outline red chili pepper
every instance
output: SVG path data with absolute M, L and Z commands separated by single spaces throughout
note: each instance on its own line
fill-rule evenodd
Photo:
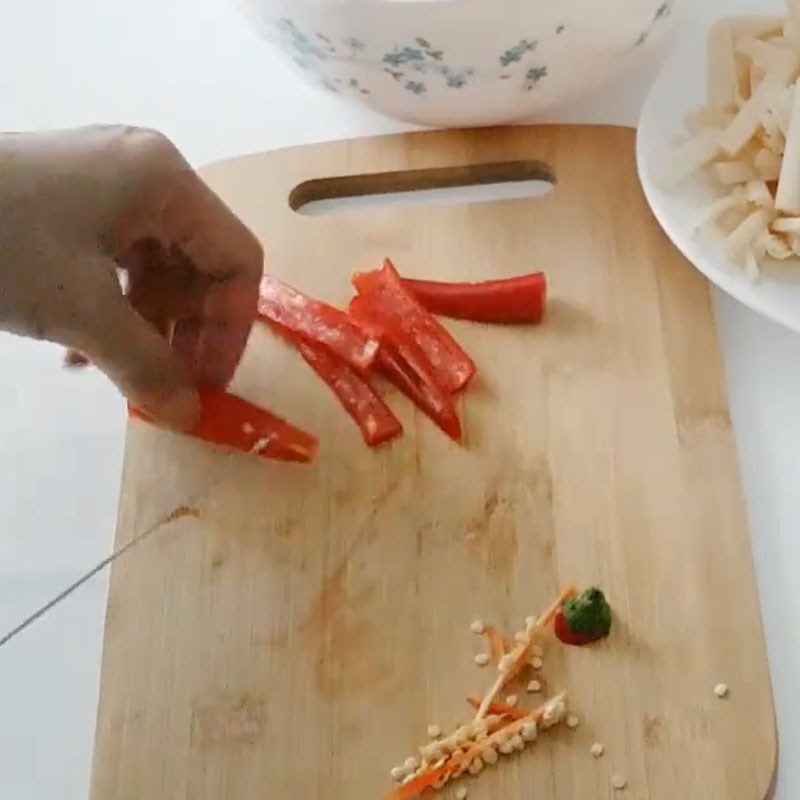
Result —
M 381 343 L 374 369 L 404 393 L 449 436 L 460 443 L 462 436 L 462 430 L 451 394 L 441 382 L 431 363 L 415 341 L 397 329 L 385 327 L 379 311 L 371 306 L 372 295 L 359 295 L 351 300 L 350 311 L 373 335 L 380 337 Z
M 476 368 L 472 360 L 456 341 L 419 301 L 404 287 L 401 279 L 391 261 L 387 259 L 381 270 L 353 275 L 353 282 L 360 295 L 368 296 L 371 306 L 383 321 L 387 329 L 400 331 L 415 341 L 429 359 L 441 381 L 449 391 L 456 392 L 463 388 L 475 374 Z
M 359 427 L 365 442 L 373 448 L 401 434 L 403 429 L 400 422 L 388 406 L 366 379 L 361 377 L 355 370 L 335 356 L 332 351 L 321 345 L 300 341 L 296 344 L 303 358 L 336 395 L 345 409 Z
M 572 630 L 566 617 L 562 609 L 558 609 L 554 618 L 554 631 L 557 638 L 564 644 L 575 646 L 583 646 L 591 644 L 605 637 L 602 634 L 591 636 L 584 634 L 578 633 Z
M 197 423 L 187 434 L 193 437 L 210 443 L 229 447 L 251 454 L 270 459 L 299 462 L 310 462 L 316 453 L 318 442 L 315 437 L 299 429 L 267 410 L 221 389 L 213 388 L 200 388 L 201 414 Z M 153 418 L 145 412 L 129 406 L 130 416 L 154 423 Z
M 547 285 L 546 276 L 542 271 L 517 277 L 473 283 L 448 283 L 428 280 L 402 279 L 403 284 L 427 310 L 434 314 L 473 321 L 501 323 L 539 322 L 543 318 L 546 303 Z
M 273 325 L 281 332 L 309 342 L 326 345 L 338 357 L 362 373 L 369 369 L 377 354 L 379 342 L 370 336 L 346 313 L 328 304 L 305 295 L 271 276 L 266 275 L 261 280 L 258 307 L 258 313 L 261 319 Z

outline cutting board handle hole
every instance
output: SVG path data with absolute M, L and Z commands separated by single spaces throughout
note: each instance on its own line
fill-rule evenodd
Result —
M 308 180 L 296 186 L 289 194 L 289 205 L 295 211 L 305 215 L 318 215 L 336 213 L 356 209 L 410 206 L 453 205 L 542 197 L 552 190 L 556 180 L 550 167 L 539 161 L 514 161 L 451 167 L 356 175 Z

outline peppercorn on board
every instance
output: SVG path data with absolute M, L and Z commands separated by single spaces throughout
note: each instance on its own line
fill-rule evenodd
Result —
M 425 741 L 431 724 L 448 731 L 475 714 L 466 697 L 483 694 L 495 668 L 475 666 L 482 639 L 468 629 L 477 618 L 512 632 L 568 584 L 603 586 L 616 615 L 608 641 L 577 649 L 547 640 L 542 667 L 511 690 L 534 709 L 525 684 L 535 678 L 547 698 L 564 687 L 580 726 L 554 728 L 531 748 L 442 791 L 447 798 L 463 785 L 472 799 L 762 800 L 770 791 L 776 759 L 773 707 L 735 449 L 707 284 L 670 245 L 646 207 L 634 170 L 634 131 L 613 128 L 551 127 L 427 133 L 321 145 L 236 159 L 206 168 L 204 176 L 266 244 L 269 272 L 318 298 L 344 306 L 352 271 L 375 268 L 389 255 L 408 278 L 482 280 L 546 269 L 553 299 L 540 327 L 445 323 L 476 361 L 479 374 L 459 403 L 466 443 L 460 448 L 394 391 L 388 394 L 407 434 L 376 452 L 363 446 L 358 430 L 296 352 L 263 329 L 255 329 L 232 389 L 320 437 L 320 453 L 312 466 L 264 462 L 134 422 L 128 434 L 117 540 L 120 546 L 166 513 L 198 496 L 199 517 L 179 518 L 113 566 L 109 596 L 92 789 L 92 800 L 168 799 L 381 798 L 391 789 L 389 770 Z M 291 210 L 305 201 L 347 194 L 553 175 L 558 183 L 546 197 L 456 206 L 362 208 L 325 216 L 305 216 Z M 730 690 L 723 700 L 713 693 L 720 682 Z

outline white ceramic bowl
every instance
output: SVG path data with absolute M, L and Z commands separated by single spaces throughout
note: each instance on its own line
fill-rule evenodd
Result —
M 643 51 L 651 50 L 667 35 L 681 0 L 235 0 L 263 36 L 281 48 L 301 72 L 317 84 L 357 100 L 388 116 L 424 125 L 453 126 L 500 124 L 523 119 L 595 88 L 625 68 L 641 61 Z

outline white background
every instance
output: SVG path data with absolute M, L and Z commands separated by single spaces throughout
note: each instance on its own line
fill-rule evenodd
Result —
M 171 136 L 195 164 L 247 151 L 397 130 L 400 126 L 345 105 L 300 83 L 223 0 L 0 0 L 0 130 L 22 130 L 106 122 L 123 122 L 158 127 Z M 100 375 L 65 373 L 55 348 L 0 335 L 0 634 L 111 551 L 124 438 L 123 403 Z M 775 691 L 782 753 L 794 754 L 800 746 L 800 624 L 799 542 L 800 516 L 800 340 L 725 298 L 717 297 L 717 318 L 725 354 L 729 391 L 739 447 Z M 0 651 L 0 798 L 82 800 L 88 796 L 107 575 L 96 579 Z M 558 115 L 561 120 L 634 124 L 650 73 L 646 72 Z M 696 0 L 682 35 L 697 37 L 712 17 L 750 9 L 779 8 L 777 0 Z M 800 760 L 790 758 L 780 763 L 778 799 L 800 798 Z

